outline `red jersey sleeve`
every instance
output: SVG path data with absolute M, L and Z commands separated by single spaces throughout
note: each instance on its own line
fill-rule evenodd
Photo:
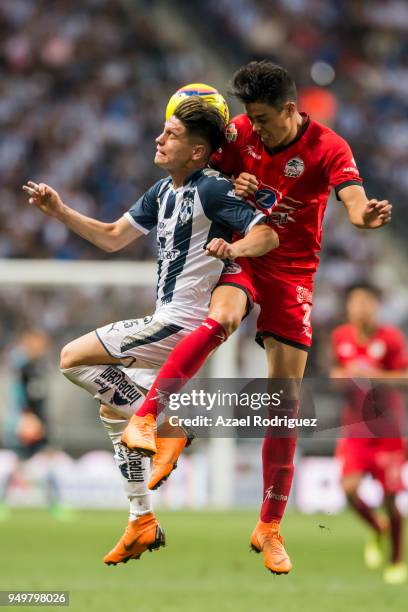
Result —
M 362 185 L 362 179 L 360 175 L 350 147 L 346 141 L 337 134 L 331 131 L 326 137 L 327 154 L 325 161 L 324 169 L 330 185 L 335 189 L 337 199 L 340 199 L 338 194 L 341 189 L 350 185 Z
M 212 155 L 210 161 L 210 165 L 228 176 L 237 175 L 237 170 L 241 165 L 241 150 L 247 128 L 248 118 L 244 115 L 238 115 L 231 120 L 226 129 L 226 143 Z
M 408 356 L 406 350 L 406 343 L 404 334 L 398 328 L 387 328 L 386 342 L 387 346 L 387 351 L 384 360 L 384 367 L 388 370 L 405 370 L 408 366 Z

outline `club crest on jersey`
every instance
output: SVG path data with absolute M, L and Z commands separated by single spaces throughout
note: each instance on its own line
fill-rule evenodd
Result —
M 238 134 L 238 132 L 234 123 L 231 123 L 227 126 L 226 131 L 226 137 L 227 141 L 232 143 L 236 141 Z
M 194 201 L 194 194 L 195 194 L 194 190 L 187 190 L 184 194 L 178 219 L 178 223 L 182 225 L 186 224 L 191 220 L 193 215 Z
M 304 162 L 300 157 L 296 157 L 289 160 L 286 164 L 284 172 L 285 176 L 292 178 L 296 178 L 302 175 L 304 171 Z

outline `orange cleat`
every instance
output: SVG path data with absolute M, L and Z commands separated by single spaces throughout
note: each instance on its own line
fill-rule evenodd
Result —
M 151 551 L 159 548 L 165 545 L 165 535 L 153 513 L 149 513 L 141 516 L 137 519 L 129 522 L 127 528 L 117 544 L 103 559 L 104 563 L 108 565 L 116 565 L 119 563 L 125 563 L 131 559 L 139 559 L 142 553 L 148 550 Z
M 133 415 L 130 420 L 122 435 L 121 441 L 123 445 L 132 450 L 135 450 L 144 456 L 153 456 L 157 451 L 155 440 L 156 424 L 156 420 L 153 415 L 149 414 L 148 415 L 141 417 Z
M 180 425 L 172 426 L 167 419 L 159 428 L 157 433 L 156 440 L 157 451 L 153 458 L 151 477 L 147 487 L 151 490 L 158 489 L 167 479 L 171 473 L 177 466 L 177 461 L 182 452 L 185 447 L 189 446 L 194 437 L 190 432 L 188 434 Z
M 251 549 L 258 553 L 263 552 L 264 556 L 264 563 L 265 567 L 275 574 L 288 574 L 292 568 L 292 564 L 288 555 L 284 547 L 284 541 L 279 532 L 280 526 L 278 522 L 272 521 L 269 523 L 265 523 L 259 520 L 251 536 Z

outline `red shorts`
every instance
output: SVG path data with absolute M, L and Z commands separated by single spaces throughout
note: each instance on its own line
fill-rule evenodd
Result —
M 385 494 L 393 494 L 404 489 L 401 474 L 402 468 L 405 462 L 406 454 L 404 443 L 402 439 L 363 439 L 345 438 L 339 440 L 336 451 L 336 457 L 341 461 L 342 476 L 346 476 L 352 474 L 371 474 L 382 486 Z
M 252 259 L 238 259 L 226 265 L 217 285 L 230 285 L 239 287 L 245 291 L 250 301 L 260 304 L 260 312 L 257 323 L 257 342 L 263 347 L 263 337 L 273 337 L 282 342 L 301 349 L 308 351 L 311 345 L 312 337 L 311 317 L 314 271 L 304 271 L 283 269 L 276 266 L 272 269 L 269 261 L 261 257 Z

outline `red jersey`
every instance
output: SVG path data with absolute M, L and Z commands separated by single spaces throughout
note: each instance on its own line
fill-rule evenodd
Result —
M 403 432 L 404 413 L 405 407 L 402 393 L 396 390 L 381 384 L 381 377 L 377 386 L 373 383 L 366 389 L 356 381 L 350 381 L 350 387 L 347 391 L 348 404 L 343 412 L 343 424 L 351 426 L 355 437 L 368 437 L 377 436 L 395 438 Z M 371 337 L 364 343 L 359 342 L 356 328 L 349 323 L 336 328 L 332 334 L 332 348 L 337 363 L 345 368 L 356 366 L 359 371 L 367 370 L 368 374 L 370 369 L 378 369 L 390 371 L 396 371 L 405 369 L 407 365 L 407 359 L 404 336 L 400 330 L 391 326 L 379 326 Z M 365 420 L 375 419 L 370 423 L 365 424 Z
M 358 340 L 356 328 L 350 324 L 345 324 L 336 328 L 332 334 L 332 340 L 333 350 L 337 363 L 346 368 L 352 365 L 358 366 L 359 370 L 379 369 L 391 371 L 403 370 L 407 364 L 407 358 L 405 350 L 405 339 L 403 333 L 397 328 L 390 326 L 379 326 L 369 340 L 362 344 Z
M 249 200 L 271 218 L 280 240 L 280 246 L 266 255 L 270 263 L 315 271 L 319 261 L 318 253 L 321 245 L 322 222 L 331 186 L 337 191 L 351 184 L 362 184 L 350 147 L 338 134 L 303 114 L 303 125 L 296 138 L 289 144 L 268 151 L 254 130 L 248 116 L 243 114 L 232 119 L 227 129 L 227 142 L 212 158 L 211 163 L 224 173 L 236 177 L 243 172 L 251 173 L 258 178 L 259 189 Z

